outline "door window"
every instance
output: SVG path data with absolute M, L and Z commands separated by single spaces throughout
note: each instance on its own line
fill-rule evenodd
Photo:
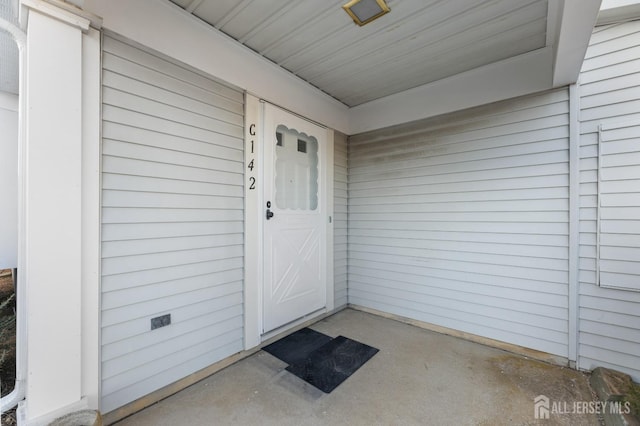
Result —
M 275 153 L 275 196 L 276 204 L 279 209 L 300 210 L 316 210 L 318 206 L 318 142 L 316 138 L 299 132 L 294 129 L 290 129 L 283 125 L 277 125 L 275 142 L 276 146 Z

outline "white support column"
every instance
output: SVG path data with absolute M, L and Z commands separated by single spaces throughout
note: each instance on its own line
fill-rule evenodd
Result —
M 568 87 L 570 95 L 569 102 L 570 113 L 569 122 L 570 133 L 569 140 L 569 240 L 568 307 L 568 360 L 572 368 L 578 368 L 579 320 L 579 231 L 579 213 L 580 157 L 579 153 L 580 147 L 580 131 L 579 127 L 580 99 L 578 85 L 574 84 Z
M 83 136 L 90 134 L 82 123 L 88 121 L 82 104 L 88 100 L 83 93 L 83 80 L 88 77 L 83 65 L 83 39 L 89 30 L 90 20 L 64 8 L 57 7 L 56 3 L 39 0 L 22 0 L 29 9 L 26 67 L 26 100 L 27 104 L 24 181 L 23 193 L 25 201 L 24 264 L 24 278 L 26 282 L 27 375 L 26 402 L 21 408 L 22 420 L 28 424 L 44 424 L 64 413 L 86 407 L 87 400 L 83 395 L 83 273 L 83 189 Z M 93 49 L 100 49 L 94 32 Z
M 101 36 L 98 30 L 91 28 L 83 36 L 83 74 L 82 161 L 82 294 L 82 395 L 87 398 L 88 406 L 93 409 L 99 409 L 100 367 L 100 287 L 101 237 L 100 233 L 101 183 L 101 149 L 100 145 L 101 107 Z

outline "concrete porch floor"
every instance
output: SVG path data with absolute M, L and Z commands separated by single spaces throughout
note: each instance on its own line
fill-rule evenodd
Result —
M 577 371 L 552 365 L 458 338 L 444 335 L 353 309 L 346 309 L 315 324 L 310 327 L 332 337 L 343 335 L 375 347 L 381 351 L 330 394 L 325 394 L 285 370 L 286 364 L 267 353 L 261 351 L 118 423 L 118 425 L 326 425 L 401 425 L 422 424 L 445 425 L 524 425 L 544 424 L 600 425 L 596 414 L 551 413 L 549 420 L 535 420 L 534 415 L 534 398 L 541 394 L 571 411 L 574 402 L 594 401 L 587 376 Z

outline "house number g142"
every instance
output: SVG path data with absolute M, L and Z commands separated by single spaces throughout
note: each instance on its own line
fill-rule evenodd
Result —
M 249 190 L 256 190 L 256 179 L 253 175 L 253 171 L 255 167 L 254 162 L 254 138 L 253 138 L 256 134 L 255 128 L 255 124 L 251 124 L 249 127 L 249 134 L 251 137 L 249 150 L 251 154 L 248 159 L 249 161 L 247 166 L 250 172 L 248 177 L 249 183 Z

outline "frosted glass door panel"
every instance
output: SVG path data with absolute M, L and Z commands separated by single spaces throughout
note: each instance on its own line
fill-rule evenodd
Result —
M 316 138 L 289 128 L 280 124 L 276 129 L 275 170 L 275 198 L 277 207 L 281 209 L 300 210 L 316 210 L 318 206 L 318 142 Z

